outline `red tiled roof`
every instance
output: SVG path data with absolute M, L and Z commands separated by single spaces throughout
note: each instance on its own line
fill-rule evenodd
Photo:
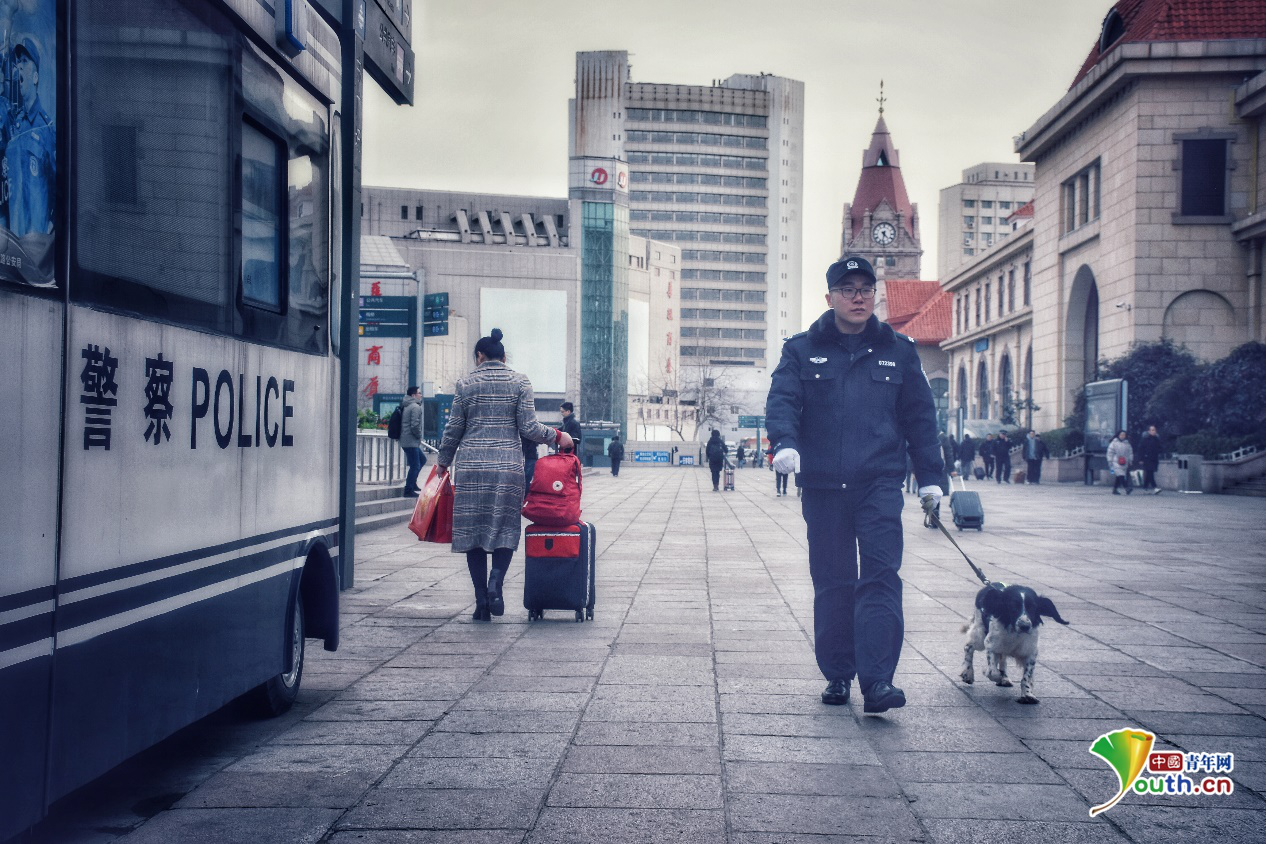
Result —
M 914 317 L 924 305 L 941 290 L 939 282 L 933 281 L 897 279 L 884 279 L 884 289 L 888 314 L 886 322 L 895 329 L 902 330 L 901 326 Z
M 873 211 L 883 200 L 887 200 L 891 207 L 902 215 L 903 227 L 912 237 L 914 229 L 914 212 L 908 196 L 900 169 L 898 152 L 893 146 L 885 123 L 881 114 L 873 132 L 870 145 L 863 154 L 863 166 L 850 210 L 851 220 L 851 237 L 856 238 L 860 234 L 866 211 Z
M 1124 34 L 1107 47 L 1107 53 L 1123 43 L 1166 41 L 1202 41 L 1244 38 L 1261 38 L 1266 31 L 1266 4 L 1260 0 L 1120 0 L 1113 7 L 1124 23 Z M 1103 56 L 1098 38 L 1070 87 L 1075 86 Z
M 909 320 L 901 330 L 905 334 L 915 339 L 917 343 L 924 345 L 938 345 L 950 337 L 952 317 L 952 296 L 949 291 L 941 290 L 938 294 L 928 301 L 913 318 Z M 939 283 L 929 282 L 935 284 L 939 287 Z
M 1034 217 L 1034 201 L 1031 200 L 1014 211 L 1008 218 L 1008 220 L 1016 218 L 1030 218 Z

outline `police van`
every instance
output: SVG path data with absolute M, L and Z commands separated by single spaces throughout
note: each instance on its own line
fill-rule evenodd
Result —
M 340 133 L 341 48 L 336 31 L 302 1 L 266 4 L 253 0 L 28 0 L 0 4 L 0 92 L 6 117 L 0 185 L 0 763 L 0 840 L 37 822 L 50 803 L 134 754 L 245 693 L 266 713 L 284 712 L 299 691 L 306 639 L 338 642 L 342 252 Z

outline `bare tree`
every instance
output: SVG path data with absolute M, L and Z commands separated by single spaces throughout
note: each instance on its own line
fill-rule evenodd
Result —
M 736 420 L 741 397 L 734 382 L 734 378 L 728 367 L 704 363 L 682 368 L 682 405 L 693 405 L 694 417 L 697 428 L 709 427 L 718 429 L 731 427 Z
M 686 441 L 688 432 L 692 440 L 697 422 L 694 406 L 685 404 L 682 400 L 683 380 L 680 370 L 673 370 L 670 364 L 666 364 L 664 368 L 645 379 L 639 379 L 639 388 L 643 387 L 642 410 L 644 414 L 652 410 L 656 411 L 654 418 L 643 417 L 648 419 L 648 424 L 663 425 L 673 432 L 681 441 Z

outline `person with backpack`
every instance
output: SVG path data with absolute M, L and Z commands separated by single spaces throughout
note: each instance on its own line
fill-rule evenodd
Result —
M 572 437 L 560 430 L 548 428 L 537 420 L 532 386 L 527 377 L 506 367 L 502 332 L 495 328 L 474 346 L 475 370 L 456 382 L 450 416 L 442 437 L 437 463 L 441 477 L 454 467 L 459 479 L 454 486 L 452 552 L 465 553 L 475 595 L 474 621 L 488 621 L 504 613 L 503 582 L 521 535 L 521 514 L 524 501 L 524 464 L 522 438 L 565 448 L 574 447 Z M 487 568 L 489 553 L 492 557 L 492 569 Z
M 418 476 L 426 461 L 421 448 L 423 433 L 424 411 L 420 388 L 416 386 L 410 386 L 402 403 L 393 413 L 388 425 L 388 436 L 398 440 L 408 462 L 408 472 L 405 480 L 404 493 L 405 497 L 418 497 Z M 397 421 L 396 413 L 399 413 L 399 427 L 393 431 L 393 426 Z
M 609 445 L 607 451 L 611 464 L 611 473 L 613 477 L 618 477 L 620 464 L 624 457 L 624 447 L 620 440 L 619 435 L 616 434 Z
M 719 430 L 712 428 L 710 437 L 705 448 L 705 454 L 710 465 L 713 487 L 713 491 L 720 491 L 720 474 L 728 452 L 728 448 L 722 439 Z

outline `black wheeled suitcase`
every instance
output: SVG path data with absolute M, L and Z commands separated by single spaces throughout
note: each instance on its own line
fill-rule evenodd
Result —
M 984 516 L 983 509 L 978 492 L 956 491 L 950 495 L 950 507 L 954 524 L 960 530 L 973 527 L 979 530 L 983 529 Z
M 985 478 L 985 470 L 981 467 L 975 467 L 974 471 L 974 475 L 977 480 L 981 480 Z
M 529 611 L 529 621 L 542 618 L 545 610 L 569 610 L 575 612 L 577 623 L 592 618 L 595 602 L 595 566 L 596 530 L 592 524 L 581 521 L 576 524 L 562 527 L 530 525 L 525 530 L 525 553 L 524 607 Z

